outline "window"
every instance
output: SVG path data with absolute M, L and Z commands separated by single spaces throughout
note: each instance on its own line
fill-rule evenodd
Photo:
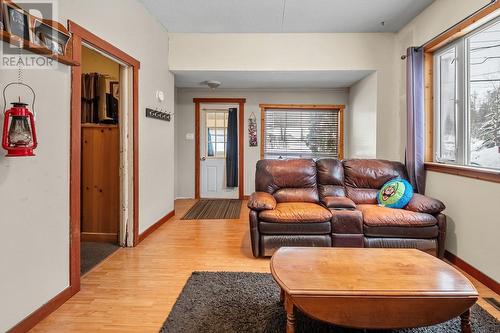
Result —
M 443 163 L 490 169 L 500 169 L 500 19 L 495 19 L 464 36 L 434 53 L 434 119 L 435 161 Z
M 312 105 L 310 109 L 304 106 L 298 108 L 283 106 L 276 106 L 268 107 L 261 105 L 263 116 L 263 146 L 262 157 L 268 159 L 319 158 L 342 158 L 342 112 L 343 108 L 327 109 L 315 109 Z
M 206 140 L 207 144 L 206 149 L 206 156 L 210 158 L 226 158 L 227 129 L 228 123 L 228 111 L 222 110 L 218 111 L 206 111 Z

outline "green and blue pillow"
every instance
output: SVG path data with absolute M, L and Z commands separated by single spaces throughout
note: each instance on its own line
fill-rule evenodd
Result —
M 412 186 L 407 180 L 400 178 L 395 178 L 385 183 L 378 193 L 377 196 L 377 200 L 380 206 L 391 208 L 402 208 L 406 206 L 411 199 L 413 195 L 414 191 Z

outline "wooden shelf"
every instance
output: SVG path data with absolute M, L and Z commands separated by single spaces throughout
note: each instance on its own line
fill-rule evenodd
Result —
M 81 126 L 83 128 L 117 128 L 118 126 L 118 124 L 109 124 L 91 123 L 82 123 Z
M 2 30 L 0 33 L 1 38 L 4 42 L 20 47 L 29 51 L 52 59 L 66 65 L 73 66 L 79 66 L 80 64 L 69 57 L 64 55 L 60 55 L 52 53 L 49 49 L 35 44 L 29 41 L 25 40 L 18 36 L 13 35 L 6 31 Z

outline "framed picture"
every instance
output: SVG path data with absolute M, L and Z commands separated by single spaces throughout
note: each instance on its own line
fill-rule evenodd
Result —
M 36 45 L 48 48 L 52 52 L 59 55 L 64 55 L 66 52 L 66 47 L 70 37 L 69 35 L 54 28 L 38 19 L 35 19 L 34 22 L 33 27 L 31 30 L 31 41 Z
M 64 47 L 62 43 L 51 35 L 42 35 L 42 40 L 44 45 L 53 53 L 60 55 L 64 55 Z
M 117 81 L 111 81 L 110 84 L 110 92 L 113 97 L 117 99 L 119 99 L 119 82 Z
M 30 40 L 30 32 L 29 19 L 27 14 L 23 10 L 16 7 L 8 3 L 5 3 L 4 8 L 4 18 L 5 30 L 11 34 L 20 37 L 25 40 Z
M 4 31 L 5 30 L 4 19 L 4 5 L 3 0 L 0 0 L 0 31 Z

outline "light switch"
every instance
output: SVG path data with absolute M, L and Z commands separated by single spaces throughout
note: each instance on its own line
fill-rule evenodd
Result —
M 160 90 L 157 90 L 155 94 L 156 98 L 158 101 L 158 102 L 162 103 L 164 100 L 165 99 L 164 92 Z
M 186 133 L 186 140 L 194 140 L 194 133 Z

